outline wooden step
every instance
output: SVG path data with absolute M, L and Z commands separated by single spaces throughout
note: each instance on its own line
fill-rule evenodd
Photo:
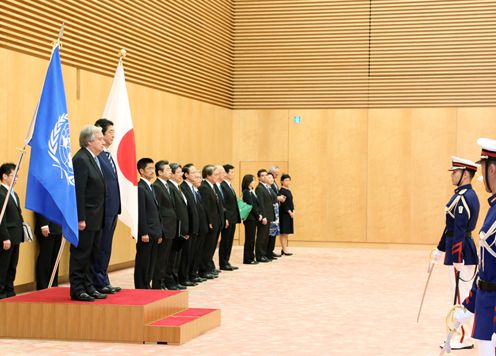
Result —
M 220 309 L 189 308 L 175 314 L 153 322 L 145 326 L 145 338 L 147 342 L 164 342 L 170 344 L 182 344 L 216 327 L 220 326 Z

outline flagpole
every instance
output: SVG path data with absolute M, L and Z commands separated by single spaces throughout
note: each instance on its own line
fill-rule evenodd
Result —
M 23 147 L 20 150 L 20 155 L 16 167 L 14 171 L 14 177 L 11 182 L 9 186 L 7 194 L 3 202 L 2 207 L 0 214 L 0 222 L 2 222 L 4 217 L 9 197 L 13 189 L 14 184 L 17 177 L 24 154 L 26 150 L 26 147 L 30 141 L 32 134 L 34 123 L 38 112 L 39 100 L 38 102 L 34 114 L 31 120 Z M 64 23 L 63 22 L 60 30 L 58 38 L 53 47 L 52 52 L 53 54 L 53 49 L 60 44 L 60 39 L 63 37 Z

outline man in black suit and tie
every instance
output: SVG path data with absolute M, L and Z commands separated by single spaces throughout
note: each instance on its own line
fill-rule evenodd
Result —
M 179 267 L 179 283 L 185 286 L 194 286 L 198 284 L 190 279 L 190 271 L 192 270 L 194 255 L 198 244 L 199 222 L 200 224 L 198 207 L 199 203 L 194 192 L 194 176 L 197 171 L 196 167 L 191 162 L 183 167 L 183 181 L 179 186 L 187 201 L 188 213 L 189 228 L 188 232 L 189 238 L 185 243 L 182 250 L 181 259 Z
M 83 301 L 91 301 L 95 299 L 105 299 L 106 295 L 98 292 L 94 285 L 91 270 L 91 266 L 99 250 L 100 240 L 104 216 L 105 190 L 105 182 L 99 161 L 97 157 L 103 150 L 103 135 L 100 127 L 89 125 L 82 129 L 79 136 L 80 150 L 75 154 L 73 161 L 78 219 L 79 239 L 78 246 L 70 245 L 70 274 L 71 299 Z
M 199 189 L 204 209 L 206 213 L 209 230 L 206 237 L 202 254 L 203 258 L 199 267 L 200 276 L 209 279 L 218 275 L 213 259 L 218 241 L 220 231 L 224 225 L 224 214 L 221 199 L 216 191 L 216 184 L 219 179 L 220 172 L 214 165 L 207 165 L 203 168 L 202 173 L 203 181 Z
M 257 222 L 257 237 L 255 250 L 257 262 L 268 262 L 272 259 L 267 258 L 267 251 L 270 223 L 275 220 L 275 215 L 272 196 L 269 191 L 270 187 L 265 183 L 267 174 L 267 170 L 261 169 L 257 172 L 257 176 L 260 181 L 255 190 L 256 195 L 259 205 L 260 211 L 263 219 Z
M 279 176 L 280 171 L 278 166 L 272 166 L 269 171 L 269 177 L 271 174 L 273 178 L 273 182 L 269 184 L 272 190 L 272 193 L 276 198 L 277 205 L 282 203 L 285 202 L 286 198 L 284 195 L 280 194 L 278 185 L 277 184 L 277 179 Z M 276 236 L 269 235 L 268 247 L 267 252 L 268 250 L 268 258 L 276 259 L 278 257 L 282 256 L 274 252 L 275 244 L 276 240 Z
M 227 164 L 223 166 L 225 173 L 224 179 L 221 183 L 221 189 L 224 199 L 225 217 L 228 222 L 221 233 L 221 239 L 219 247 L 219 261 L 220 269 L 222 270 L 233 271 L 239 268 L 231 265 L 229 261 L 232 249 L 233 241 L 236 228 L 236 224 L 240 224 L 241 220 L 237 202 L 237 197 L 232 184 L 234 177 L 234 166 Z
M 199 189 L 202 183 L 202 177 L 201 172 L 197 171 L 192 174 L 193 179 L 194 193 L 196 198 L 199 218 L 199 225 L 197 243 L 194 253 L 193 262 L 190 272 L 190 280 L 196 283 L 205 282 L 207 278 L 200 277 L 199 271 L 199 267 L 202 261 L 203 255 L 204 246 L 209 229 L 206 211 L 203 205 L 201 195 Z M 212 274 L 207 274 L 209 279 L 215 278 Z
M 101 236 L 100 249 L 93 263 L 93 278 L 95 286 L 101 293 L 112 294 L 120 291 L 121 287 L 115 287 L 111 285 L 107 272 L 111 255 L 113 237 L 117 222 L 117 218 L 121 211 L 121 206 L 119 185 L 116 167 L 115 163 L 108 149 L 113 142 L 115 135 L 113 124 L 110 120 L 103 118 L 96 121 L 95 126 L 102 128 L 104 145 L 104 149 L 98 156 L 98 157 L 105 181 L 105 205 L 104 222 Z
M 181 255 L 183 247 L 190 236 L 188 235 L 190 231 L 187 201 L 179 186 L 182 182 L 182 178 L 183 174 L 181 165 L 177 163 L 170 164 L 172 175 L 168 183 L 173 198 L 177 220 L 177 233 L 172 245 L 172 249 L 168 264 L 166 271 L 166 276 L 165 283 L 167 288 L 172 290 L 185 289 L 187 287 L 179 283 L 179 268 L 181 261 Z
M 12 297 L 16 295 L 14 288 L 14 283 L 19 255 L 19 246 L 23 239 L 23 230 L 22 225 L 23 219 L 18 195 L 14 192 L 13 187 L 18 179 L 13 177 L 17 165 L 10 163 L 5 163 L 0 166 L 0 177 L 1 181 L 0 192 L 0 207 L 2 207 L 7 196 L 9 194 L 6 209 L 2 220 L 0 224 L 0 235 L 2 242 L 2 248 L 0 251 L 0 299 Z M 8 192 L 12 184 L 12 189 L 10 195 Z
M 61 243 L 62 237 L 62 230 L 61 226 L 48 220 L 45 216 L 35 213 L 35 234 L 38 240 L 39 248 L 39 252 L 35 267 L 36 275 L 36 289 L 39 290 L 48 288 L 49 283 L 54 266 L 57 258 Z M 58 286 L 58 268 L 57 268 L 52 285 L 53 287 Z
M 166 268 L 170 258 L 171 249 L 174 239 L 177 234 L 177 218 L 174 205 L 174 200 L 168 184 L 169 179 L 171 178 L 172 174 L 168 161 L 160 160 L 155 165 L 155 170 L 157 178 L 152 185 L 158 205 L 164 235 L 162 243 L 158 245 L 157 258 L 152 285 L 152 289 L 167 289 L 165 284 Z
M 138 240 L 136 246 L 136 252 L 134 276 L 135 289 L 150 289 L 155 267 L 157 255 L 157 246 L 162 243 L 163 233 L 158 204 L 152 185 L 155 168 L 153 160 L 149 158 L 142 158 L 137 163 L 137 168 L 141 178 L 138 183 Z

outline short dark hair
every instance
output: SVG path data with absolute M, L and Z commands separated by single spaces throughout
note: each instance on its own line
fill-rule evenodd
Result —
M 169 164 L 170 163 L 166 160 L 161 160 L 155 163 L 155 172 L 158 177 L 158 171 L 163 171 L 165 166 Z
M 470 177 L 471 180 L 474 176 L 476 172 L 477 171 L 475 171 L 468 169 L 464 171 L 467 171 Z
M 173 163 L 169 164 L 169 165 L 173 174 L 175 174 L 175 173 L 178 168 L 182 168 L 182 166 L 178 163 Z
M 223 167 L 226 173 L 229 173 L 229 171 L 235 168 L 233 165 L 229 164 L 225 164 L 224 166 L 223 164 Z
M 190 174 L 190 168 L 195 165 L 192 163 L 188 163 L 186 164 L 182 167 L 183 177 L 185 180 L 185 173 Z
M 6 174 L 7 176 L 13 171 L 16 169 L 16 165 L 13 163 L 3 163 L 0 167 L 0 180 L 3 180 L 3 175 Z
M 274 176 L 272 172 L 267 172 L 267 177 L 269 175 L 273 177 L 274 179 Z
M 281 182 L 285 180 L 286 179 L 290 179 L 291 181 L 291 176 L 289 174 L 285 173 L 281 175 Z
M 243 177 L 242 182 L 242 191 L 247 190 L 250 184 L 254 181 L 255 177 L 251 174 L 247 174 Z
M 212 175 L 215 170 L 215 166 L 210 164 L 208 164 L 204 166 L 202 170 L 202 178 L 207 178 L 207 177 Z
M 259 178 L 260 178 L 262 173 L 267 173 L 267 170 L 265 169 L 260 169 L 259 171 L 258 169 L 257 176 Z
M 94 125 L 102 128 L 102 134 L 105 134 L 109 126 L 114 126 L 113 122 L 105 118 L 101 118 L 97 120 Z
M 150 158 L 142 158 L 137 162 L 137 166 L 138 172 L 142 169 L 145 169 L 147 165 L 151 163 L 153 164 L 155 162 Z

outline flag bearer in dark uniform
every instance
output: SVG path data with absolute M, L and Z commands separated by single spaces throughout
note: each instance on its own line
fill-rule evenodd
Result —
M 474 321 L 473 338 L 479 340 L 479 355 L 486 356 L 495 356 L 496 337 L 496 245 L 496 140 L 486 139 L 481 138 L 477 142 L 482 148 L 480 164 L 486 191 L 492 194 L 488 200 L 490 206 L 479 235 L 480 255 L 479 269 L 478 276 L 474 282 L 469 295 L 463 303 L 464 308 L 460 309 L 455 312 L 455 317 L 461 324 L 475 313 Z
M 451 273 L 454 290 L 454 304 L 460 304 L 469 294 L 478 261 L 477 252 L 471 233 L 475 228 L 478 217 L 480 205 L 476 194 L 471 185 L 471 181 L 477 170 L 477 164 L 469 160 L 452 156 L 451 179 L 453 185 L 457 187 L 453 195 L 446 205 L 445 209 L 446 219 L 446 225 L 436 250 L 432 253 L 434 260 L 438 261 L 445 252 L 444 265 L 455 267 Z M 473 343 L 468 333 L 471 329 L 469 324 L 466 328 L 462 326 L 457 334 L 451 338 L 451 349 L 458 349 L 473 348 Z M 445 346 L 443 341 L 441 346 Z

